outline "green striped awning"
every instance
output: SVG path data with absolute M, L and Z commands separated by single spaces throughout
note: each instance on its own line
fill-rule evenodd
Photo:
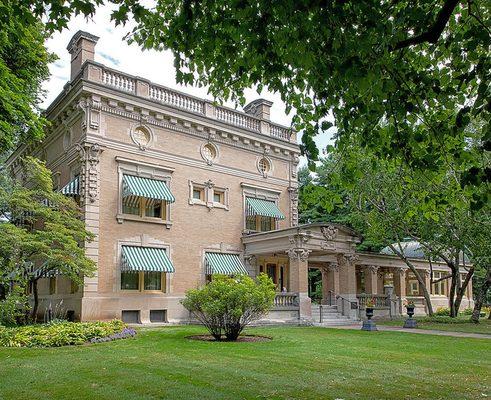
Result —
M 171 203 L 175 201 L 175 198 L 167 186 L 164 181 L 142 177 L 140 177 L 129 175 L 123 175 L 123 190 L 122 197 L 134 196 L 147 198 L 157 200 L 163 200 Z
M 247 274 L 247 271 L 242 262 L 238 254 L 217 253 L 213 252 L 205 252 L 205 274 L 208 275 L 217 274 L 232 275 L 243 274 Z
M 148 271 L 157 272 L 174 272 L 175 269 L 167 254 L 165 249 L 161 248 L 130 246 L 122 246 L 122 250 L 121 271 L 126 272 Z
M 79 176 L 77 176 L 73 179 L 66 185 L 60 190 L 61 193 L 68 196 L 78 196 L 80 193 L 79 186 L 79 180 L 80 182 Z
M 269 217 L 282 220 L 285 219 L 285 215 L 280 211 L 275 202 L 256 198 L 246 197 L 246 209 L 247 215 L 257 215 L 262 216 Z

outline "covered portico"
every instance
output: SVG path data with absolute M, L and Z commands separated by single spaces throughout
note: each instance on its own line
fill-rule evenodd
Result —
M 361 238 L 352 230 L 344 226 L 330 223 L 314 223 L 290 228 L 260 233 L 244 234 L 242 240 L 245 247 L 246 267 L 251 277 L 263 272 L 268 274 L 276 284 L 278 292 L 275 305 L 278 309 L 295 305 L 298 309 L 298 317 L 300 321 L 312 321 L 312 307 L 309 295 L 309 285 L 308 272 L 310 267 L 320 270 L 322 278 L 322 292 L 321 305 L 336 307 L 340 314 L 349 318 L 360 318 L 369 298 L 375 305 L 376 316 L 392 317 L 403 313 L 403 304 L 407 299 L 415 303 L 417 314 L 426 314 L 427 310 L 421 286 L 416 277 L 403 260 L 391 254 L 355 252 L 355 248 Z M 431 293 L 431 301 L 434 309 L 448 305 L 448 282 L 439 278 L 449 275 L 446 264 L 436 261 L 430 263 L 425 259 L 412 256 L 411 262 Z M 463 302 L 463 307 L 472 307 L 472 288 L 470 285 Z M 432 273 L 435 283 L 431 281 Z M 319 313 L 318 307 L 313 309 Z
M 355 252 L 355 245 L 361 241 L 354 231 L 346 227 L 333 224 L 315 223 L 267 232 L 245 234 L 242 239 L 245 249 L 246 266 L 250 274 L 254 276 L 261 272 L 267 273 L 276 283 L 279 294 L 277 298 L 284 296 L 295 296 L 299 308 L 298 313 L 300 321 L 312 321 L 312 315 L 311 300 L 308 294 L 308 268 L 318 268 L 322 271 L 325 282 L 323 286 L 323 302 L 327 303 L 330 298 L 345 302 L 350 306 L 352 302 L 356 303 L 356 262 L 358 258 Z

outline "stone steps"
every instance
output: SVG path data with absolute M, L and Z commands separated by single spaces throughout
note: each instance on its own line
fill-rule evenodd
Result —
M 312 305 L 312 321 L 315 326 L 325 326 L 348 325 L 354 323 L 349 317 L 344 316 L 338 311 L 337 306 L 322 305 L 322 311 L 320 305 Z M 320 322 L 321 312 L 322 314 L 322 322 Z

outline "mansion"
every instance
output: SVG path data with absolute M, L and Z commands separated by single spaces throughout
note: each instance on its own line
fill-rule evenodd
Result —
M 15 175 L 21 172 L 21 157 L 29 153 L 43 160 L 53 173 L 56 189 L 79 202 L 87 230 L 95 234 L 95 239 L 85 244 L 86 255 L 97 263 L 96 275 L 86 278 L 83 287 L 77 288 L 61 275 L 42 278 L 39 282 L 41 312 L 60 303 L 78 320 L 106 320 L 117 318 L 133 323 L 188 323 L 192 318 L 180 303 L 187 290 L 206 284 L 213 274 L 267 273 L 277 285 L 277 297 L 267 320 L 295 323 L 342 321 L 358 318 L 368 298 L 374 298 L 379 315 L 400 314 L 404 299 L 414 299 L 419 314 L 426 311 L 418 282 L 399 258 L 387 253 L 360 253 L 356 251 L 360 237 L 348 227 L 324 223 L 298 225 L 298 190 L 297 171 L 300 153 L 295 131 L 270 121 L 271 101 L 258 99 L 248 104 L 242 112 L 164 87 L 148 80 L 106 67 L 94 60 L 97 36 L 79 30 L 67 45 L 71 60 L 71 79 L 45 113 L 51 125 L 41 146 L 18 148 L 6 163 Z M 310 302 L 308 275 L 309 267 L 322 271 L 322 309 Z M 432 301 L 435 308 L 447 305 L 447 281 L 442 281 L 432 286 Z M 430 266 L 416 251 L 412 260 L 430 285 Z M 448 271 L 443 263 L 433 262 L 433 274 L 438 277 Z M 472 306 L 472 289 L 470 285 L 462 307 Z

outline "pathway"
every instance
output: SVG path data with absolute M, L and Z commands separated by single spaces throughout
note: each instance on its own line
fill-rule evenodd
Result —
M 437 330 L 415 329 L 404 329 L 404 328 L 395 326 L 377 325 L 377 329 L 380 331 L 392 331 L 408 333 L 421 334 L 456 337 L 466 338 L 491 339 L 491 335 L 474 333 L 460 332 L 445 331 Z M 357 330 L 361 329 L 361 322 L 356 324 L 332 326 L 328 328 L 339 329 L 348 329 Z

